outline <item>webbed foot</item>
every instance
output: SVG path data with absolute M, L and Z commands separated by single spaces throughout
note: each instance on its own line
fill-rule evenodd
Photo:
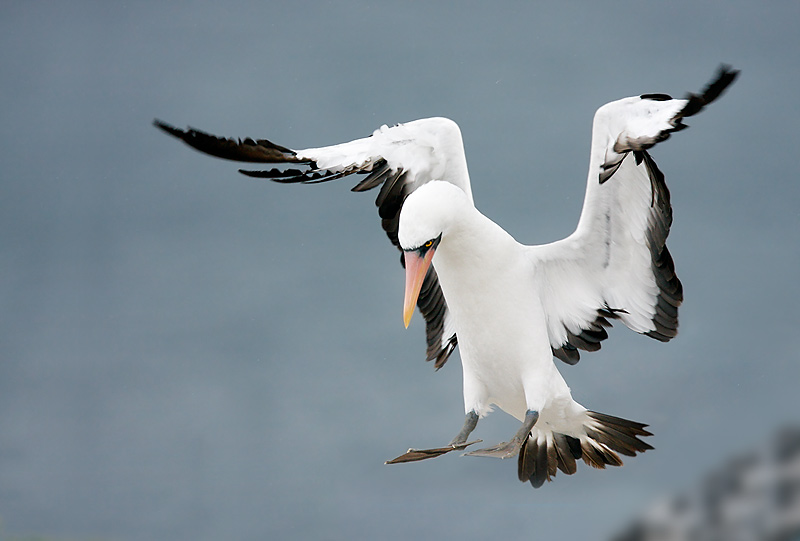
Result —
M 514 438 L 509 442 L 503 442 L 491 447 L 480 449 L 465 453 L 465 456 L 478 456 L 499 458 L 501 459 L 510 458 L 518 455 L 522 447 L 523 440 Z
M 444 447 L 428 449 L 409 449 L 406 453 L 391 460 L 385 462 L 385 464 L 393 464 L 419 461 L 440 456 L 455 450 L 463 450 L 468 446 L 483 441 L 481 440 L 474 440 L 474 441 L 457 444 L 451 444 Z
M 479 456 L 499 458 L 503 459 L 517 456 L 522 448 L 523 444 L 529 436 L 533 427 L 536 423 L 539 417 L 539 413 L 534 410 L 528 410 L 521 427 L 509 442 L 503 442 L 494 446 L 465 453 L 465 456 Z

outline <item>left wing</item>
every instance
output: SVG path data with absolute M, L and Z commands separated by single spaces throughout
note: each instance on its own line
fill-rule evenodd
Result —
M 184 131 L 157 120 L 154 125 L 202 152 L 221 158 L 242 162 L 290 164 L 290 168 L 276 168 L 260 171 L 240 170 L 243 174 L 284 183 L 314 183 L 330 181 L 354 174 L 367 175 L 351 190 L 359 192 L 381 187 L 375 202 L 382 221 L 382 227 L 393 244 L 400 249 L 397 235 L 399 216 L 404 200 L 414 189 L 431 180 L 445 180 L 459 187 L 473 200 L 460 130 L 454 121 L 443 118 L 429 118 L 389 127 L 383 126 L 369 137 L 327 147 L 293 150 L 264 139 L 257 140 L 249 139 L 239 140 L 217 137 L 191 128 Z M 431 266 L 424 281 L 417 305 L 426 321 L 427 360 L 434 361 L 436 370 L 443 366 L 457 345 L 457 339 L 448 309 L 435 272 Z
M 606 104 L 597 111 L 594 119 L 588 183 L 582 212 L 576 231 L 565 239 L 546 245 L 528 247 L 545 308 L 550 342 L 555 356 L 571 365 L 579 361 L 579 349 L 594 351 L 600 348 L 600 342 L 608 337 L 606 330 L 612 319 L 618 319 L 631 329 L 661 341 L 668 341 L 677 334 L 679 307 L 683 299 L 682 285 L 675 273 L 673 261 L 665 244 L 672 221 L 670 195 L 663 176 L 647 150 L 673 133 L 687 127 L 682 121 L 716 99 L 736 78 L 738 72 L 722 65 L 716 77 L 700 95 L 691 94 L 685 99 L 673 99 L 663 94 L 647 94 Z

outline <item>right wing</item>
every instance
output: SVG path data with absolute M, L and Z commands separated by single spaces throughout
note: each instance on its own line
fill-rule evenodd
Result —
M 566 239 L 546 245 L 529 247 L 546 312 L 549 336 L 554 355 L 571 365 L 579 360 L 579 349 L 595 351 L 608 336 L 605 328 L 611 325 L 609 320 L 620 320 L 632 330 L 665 342 L 677 335 L 679 307 L 683 299 L 683 291 L 666 244 L 672 221 L 670 195 L 662 173 L 648 152 L 650 148 L 686 126 L 682 120 L 695 114 L 718 97 L 736 78 L 738 71 L 722 66 L 713 81 L 699 94 L 689 94 L 686 99 L 673 99 L 664 94 L 646 94 L 609 103 L 598 109 L 594 120 L 589 175 L 583 209 L 576 231 Z
M 419 186 L 431 180 L 445 180 L 459 187 L 473 200 L 460 130 L 454 121 L 443 118 L 429 118 L 389 127 L 384 125 L 369 137 L 327 147 L 293 150 L 262 139 L 236 140 L 214 136 L 191 128 L 184 131 L 157 120 L 153 123 L 164 131 L 180 139 L 197 150 L 216 157 L 243 162 L 285 164 L 295 164 L 299 167 L 255 171 L 239 170 L 246 175 L 286 183 L 314 183 L 330 181 L 353 174 L 367 175 L 351 191 L 365 191 L 381 186 L 376 201 L 383 228 L 392 243 L 400 249 L 397 234 L 400 211 L 406 197 Z M 457 345 L 457 339 L 451 318 L 435 272 L 431 266 L 421 290 L 417 305 L 426 321 L 427 361 L 434 361 L 437 370 L 443 366 Z

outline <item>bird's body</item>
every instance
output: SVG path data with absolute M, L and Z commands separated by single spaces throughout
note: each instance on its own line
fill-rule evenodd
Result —
M 477 422 L 496 406 L 524 423 L 520 431 L 510 442 L 467 454 L 505 458 L 520 455 L 520 479 L 538 487 L 560 468 L 567 473 L 575 472 L 574 458 L 582 457 L 595 467 L 622 464 L 615 452 L 631 455 L 652 448 L 638 437 L 649 435 L 642 424 L 591 412 L 575 401 L 567 384 L 555 365 L 548 327 L 548 309 L 541 289 L 550 287 L 551 278 L 546 270 L 553 260 L 541 260 L 536 247 L 522 245 L 498 225 L 478 211 L 461 189 L 447 182 L 433 181 L 415 190 L 406 200 L 400 216 L 399 241 L 405 252 L 409 270 L 416 264 L 413 254 L 423 245 L 423 251 L 435 250 L 430 260 L 437 273 L 459 343 L 463 374 L 464 405 L 467 416 L 464 429 L 450 445 L 460 449 Z M 428 450 L 412 450 L 391 462 L 402 462 L 418 460 L 446 451 L 447 447 Z M 557 261 L 567 270 L 574 261 Z
M 535 288 L 534 267 L 523 245 L 476 209 L 459 189 L 448 183 L 437 181 L 422 186 L 409 197 L 401 214 L 400 241 L 403 245 L 405 219 L 416 225 L 436 207 L 439 213 L 448 217 L 446 228 L 432 261 L 453 318 L 464 374 L 464 399 L 466 411 L 474 410 L 481 417 L 490 411 L 493 404 L 522 421 L 528 409 L 536 409 L 543 418 L 551 403 L 557 410 L 571 402 L 569 390 L 554 364 L 546 327 L 544 310 Z
M 578 458 L 595 468 L 623 464 L 616 453 L 631 456 L 652 448 L 639 438 L 650 435 L 643 424 L 590 411 L 574 401 L 553 357 L 572 365 L 579 361 L 579 350 L 595 351 L 608 336 L 606 329 L 616 319 L 635 331 L 665 342 L 677 335 L 678 309 L 684 294 L 665 243 L 672 221 L 670 198 L 663 176 L 647 150 L 685 127 L 682 121 L 716 99 L 739 73 L 724 66 L 701 94 L 691 94 L 685 99 L 673 99 L 663 94 L 645 94 L 608 103 L 595 113 L 586 196 L 576 231 L 563 240 L 540 246 L 524 246 L 475 208 L 460 131 L 451 119 L 431 118 L 376 130 L 371 137 L 327 147 L 295 151 L 266 141 L 221 139 L 195 130 L 183 131 L 157 121 L 156 125 L 192 146 L 211 155 L 239 161 L 300 164 L 301 168 L 241 172 L 281 182 L 323 182 L 356 173 L 368 175 L 352 190 L 362 191 L 381 186 L 376 202 L 385 232 L 401 251 L 406 273 L 405 323 L 409 323 L 416 305 L 427 322 L 427 357 L 440 369 L 458 345 L 463 366 L 465 417 L 463 430 L 445 447 L 409 451 L 389 463 L 423 460 L 472 445 L 466 439 L 494 404 L 523 422 L 518 432 L 506 443 L 466 454 L 506 458 L 519 455 L 518 477 L 537 487 L 560 471 L 574 474 Z

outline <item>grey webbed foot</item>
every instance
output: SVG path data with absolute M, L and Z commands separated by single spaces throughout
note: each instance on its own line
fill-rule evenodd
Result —
M 426 449 L 410 449 L 404 454 L 384 463 L 387 464 L 393 464 L 418 461 L 437 457 L 455 450 L 463 450 L 468 446 L 483 441 L 478 439 L 467 443 L 467 438 L 474 429 L 478 420 L 478 416 L 473 410 L 466 414 L 465 422 L 461 430 L 451 442 L 447 446 L 438 448 Z
M 513 457 L 518 455 L 524 443 L 528 437 L 539 416 L 538 412 L 533 410 L 529 410 L 521 427 L 509 442 L 503 442 L 491 447 L 480 449 L 466 453 L 464 456 L 478 456 L 498 458 L 504 459 Z
M 481 440 L 477 440 L 458 444 L 451 444 L 444 447 L 428 449 L 409 449 L 406 453 L 391 460 L 385 462 L 385 464 L 393 464 L 419 461 L 440 456 L 455 450 L 463 450 L 468 446 L 483 441 Z
M 513 438 L 510 442 L 503 442 L 491 447 L 475 450 L 467 453 L 463 456 L 478 456 L 499 458 L 501 459 L 510 458 L 518 455 L 522 447 L 524 440 L 522 439 Z

